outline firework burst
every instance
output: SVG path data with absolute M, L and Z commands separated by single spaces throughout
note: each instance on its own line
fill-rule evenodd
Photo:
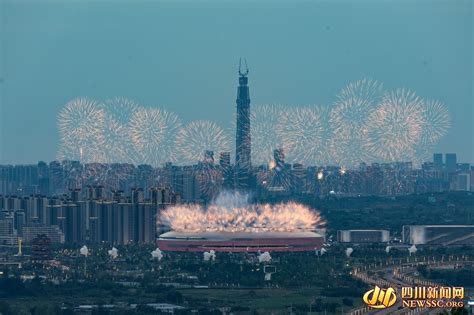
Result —
M 350 166 L 354 166 L 361 162 L 368 161 L 369 155 L 366 149 L 368 126 L 368 118 L 375 109 L 382 95 L 382 84 L 370 79 L 364 79 L 349 84 L 340 92 L 334 105 L 330 112 L 329 123 L 332 130 L 331 149 L 336 162 L 342 165 Z
M 176 162 L 176 151 L 174 148 L 174 142 L 177 132 L 181 125 L 180 121 L 177 115 L 162 109 L 156 108 L 141 108 L 133 113 L 127 129 L 136 154 L 142 162 L 156 166 L 168 162 Z
M 198 120 L 190 123 L 179 130 L 177 137 L 176 145 L 178 154 L 182 163 L 192 164 L 204 160 L 204 153 L 207 151 L 212 151 L 216 154 L 230 151 L 230 143 L 223 129 L 213 122 L 209 121 Z
M 449 113 L 446 107 L 440 102 L 431 100 L 424 102 L 423 110 L 423 114 L 424 118 L 423 120 L 421 142 L 424 145 L 433 145 L 443 137 L 447 132 L 451 125 Z
M 300 204 L 292 202 L 273 205 L 265 204 L 259 204 L 251 205 L 247 203 L 247 197 L 237 194 L 231 194 L 227 193 L 219 196 L 212 204 L 205 208 L 199 205 L 183 205 L 171 207 L 162 212 L 159 219 L 159 224 L 163 224 L 178 232 L 244 232 L 291 231 L 312 230 L 324 223 L 318 212 L 310 209 Z
M 281 139 L 275 131 L 280 122 L 280 120 L 284 112 L 283 107 L 275 105 L 257 105 L 252 108 L 250 118 L 251 122 L 252 156 L 252 161 L 258 165 L 264 165 L 270 163 L 273 158 L 273 153 L 275 149 L 283 148 L 283 144 Z
M 139 106 L 135 102 L 123 97 L 116 97 L 100 103 L 100 108 L 104 110 L 105 114 L 103 134 L 104 138 L 103 150 L 104 150 L 108 163 L 119 162 L 139 163 L 140 161 L 136 159 L 137 155 L 134 151 L 133 143 L 129 138 L 129 124 L 134 113 L 139 110 Z
M 103 150 L 106 157 L 106 161 L 109 163 L 126 162 L 135 162 L 134 155 L 132 154 L 133 150 L 133 146 L 131 145 L 131 141 L 129 141 L 127 126 L 122 124 L 110 116 L 106 116 L 104 122 L 103 136 L 104 140 L 103 145 Z
M 58 116 L 58 124 L 60 139 L 60 146 L 58 152 L 58 158 L 62 160 L 67 159 L 71 159 L 90 162 L 104 161 L 104 156 L 101 147 L 104 142 L 103 131 L 105 115 L 104 111 L 97 106 L 97 102 L 86 98 L 77 98 L 67 103 Z
M 372 79 L 365 78 L 360 80 L 350 83 L 343 88 L 337 96 L 340 101 L 343 101 L 351 98 L 355 98 L 360 99 L 359 103 L 370 103 L 376 101 L 382 96 L 383 88 L 383 84 L 377 81 Z M 361 117 L 355 112 L 355 117 Z M 351 116 L 351 113 L 347 113 Z
M 378 107 L 369 115 L 369 127 L 368 134 L 369 140 L 367 147 L 377 160 L 389 162 L 413 159 L 416 157 L 416 146 L 420 141 L 422 133 L 422 127 L 425 123 L 423 113 L 423 101 L 412 92 L 402 89 L 400 89 L 384 95 Z
M 283 147 L 287 155 L 289 163 L 301 163 L 319 165 L 331 162 L 330 149 L 330 138 L 327 118 L 328 114 L 326 108 L 313 106 L 314 107 L 293 108 L 287 111 L 281 118 L 281 123 L 277 126 L 276 131 L 281 138 L 283 143 Z
M 288 163 L 301 163 L 312 165 L 336 164 L 352 168 L 361 162 L 376 162 L 413 161 L 416 165 L 426 160 L 437 143 L 447 132 L 451 124 L 447 108 L 438 101 L 424 101 L 412 92 L 402 89 L 384 94 L 381 83 L 367 78 L 349 84 L 341 90 L 330 110 L 320 107 L 299 107 L 287 108 L 275 105 L 259 105 L 251 107 L 250 120 L 250 136 L 252 147 L 252 162 L 257 165 L 271 165 L 275 149 L 284 149 Z M 226 134 L 222 128 L 209 121 L 194 121 L 183 127 L 175 114 L 158 108 L 144 108 L 124 97 L 115 97 L 99 103 L 88 98 L 76 98 L 67 103 L 58 115 L 59 143 L 57 158 L 61 160 L 78 160 L 84 163 L 112 163 L 121 162 L 139 164 L 144 163 L 157 166 L 169 161 L 192 165 L 203 160 L 205 151 L 230 152 L 235 156 L 234 147 L 230 145 L 235 136 L 235 118 L 232 124 L 232 135 Z M 279 176 L 271 167 L 262 180 L 271 182 Z M 201 176 L 206 183 L 210 175 Z
M 124 126 L 126 126 L 135 112 L 140 109 L 140 106 L 135 102 L 131 100 L 124 97 L 113 97 L 115 98 L 108 99 L 103 102 L 99 104 L 100 108 L 104 110 L 107 116 L 111 117 L 111 118 L 119 123 Z

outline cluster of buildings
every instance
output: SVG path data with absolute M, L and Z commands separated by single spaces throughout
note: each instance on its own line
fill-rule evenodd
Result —
M 112 198 L 105 198 L 104 186 L 89 186 L 83 199 L 80 190 L 70 190 L 67 195 L 48 197 L 38 195 L 26 196 L 0 196 L 0 245 L 16 245 L 20 242 L 33 245 L 40 241 L 51 243 L 67 243 L 74 244 L 106 242 L 110 244 L 157 244 L 163 250 L 173 251 L 200 252 L 212 250 L 219 252 L 249 252 L 268 251 L 291 252 L 320 250 L 325 244 L 325 231 L 316 231 L 237 233 L 209 232 L 205 233 L 167 232 L 165 227 L 158 226 L 157 219 L 160 211 L 173 204 L 182 202 L 179 195 L 164 188 L 152 188 L 147 193 L 142 189 L 133 189 L 127 197 L 121 191 L 114 191 Z M 403 227 L 401 240 L 394 239 L 388 230 L 341 230 L 337 232 L 337 240 L 341 243 L 391 243 L 401 241 L 406 244 L 451 246 L 460 245 L 474 245 L 474 225 L 411 225 Z
M 152 243 L 156 242 L 157 216 L 161 210 L 170 205 L 181 201 L 178 196 L 167 189 L 152 188 L 146 195 L 142 189 L 132 189 L 130 196 L 124 196 L 122 192 L 115 191 L 112 198 L 105 198 L 104 186 L 92 186 L 87 189 L 85 198 L 81 198 L 81 190 L 70 190 L 67 195 L 48 197 L 39 195 L 23 196 L 0 196 L 0 244 L 16 245 L 20 239 L 25 243 L 32 243 L 38 235 L 44 235 L 53 243 L 62 243 L 107 242 L 113 244 Z
M 35 165 L 0 165 L 0 194 L 5 195 L 28 196 L 32 195 L 61 196 L 71 190 L 79 189 L 83 192 L 87 191 L 87 187 L 100 185 L 104 187 L 104 193 L 108 197 L 112 197 L 114 191 L 129 191 L 138 186 L 147 192 L 154 187 L 164 187 L 180 195 L 184 202 L 205 202 L 212 199 L 221 191 L 243 186 L 252 191 L 257 199 L 264 199 L 275 196 L 308 195 L 323 197 L 331 194 L 344 195 L 381 195 L 386 196 L 419 193 L 456 191 L 474 191 L 474 167 L 467 163 L 456 163 L 456 154 L 446 154 L 446 162 L 443 164 L 443 155 L 435 153 L 433 162 L 424 163 L 421 168 L 415 169 L 411 162 L 361 164 L 358 169 L 347 169 L 337 166 L 310 166 L 306 167 L 301 164 L 289 164 L 285 162 L 283 150 L 275 150 L 273 163 L 252 167 L 249 174 L 239 173 L 238 166 L 231 164 L 230 153 L 222 152 L 216 160 L 212 151 L 207 151 L 203 154 L 204 160 L 195 165 L 179 166 L 170 163 L 158 168 L 147 165 L 83 163 L 76 161 L 54 161 L 50 163 L 40 162 Z M 245 185 L 239 182 L 237 176 L 246 177 Z
M 444 246 L 451 246 L 474 245 L 474 225 L 407 225 L 402 227 L 402 237 L 400 241 L 405 244 L 413 245 Z M 390 231 L 386 230 L 376 230 L 371 229 L 367 230 L 341 230 L 337 232 L 337 240 L 341 243 L 353 243 L 357 244 L 372 243 L 389 243 L 397 241 L 390 236 Z
M 290 164 L 285 161 L 284 149 L 274 149 L 272 161 L 267 165 L 254 166 L 251 161 L 250 98 L 248 82 L 248 69 L 246 63 L 239 66 L 239 85 L 237 89 L 236 114 L 235 161 L 232 165 L 230 152 L 220 152 L 204 151 L 202 160 L 195 165 L 181 166 L 168 163 L 161 167 L 147 165 L 88 163 L 67 160 L 29 165 L 0 165 L 0 244 L 15 244 L 20 239 L 29 244 L 38 235 L 45 235 L 51 242 L 58 243 L 108 242 L 114 244 L 151 243 L 156 241 L 156 220 L 160 210 L 168 205 L 181 202 L 206 203 L 218 195 L 220 191 L 234 189 L 250 191 L 256 200 L 305 196 L 320 198 L 332 195 L 339 196 L 369 195 L 384 196 L 451 191 L 474 191 L 474 167 L 464 163 L 458 163 L 455 154 L 436 154 L 432 162 L 424 163 L 421 168 L 414 168 L 411 162 L 361 164 L 358 169 L 348 169 L 338 166 L 306 166 L 298 163 Z M 239 250 L 263 246 L 285 250 L 288 246 L 300 251 L 309 242 L 312 249 L 322 245 L 322 236 L 316 234 L 298 235 L 278 235 L 283 239 L 280 243 L 274 235 L 265 240 L 245 236 Z M 197 244 L 189 243 L 189 236 L 170 234 L 160 240 L 164 246 L 185 246 L 189 249 Z M 227 247 L 229 242 L 235 245 L 235 240 L 219 235 L 208 235 L 201 245 L 219 250 L 220 246 Z M 355 237 L 352 233 L 341 233 L 341 241 Z M 385 240 L 388 236 L 383 232 L 380 237 Z M 122 192 L 131 192 L 127 197 Z
M 307 194 L 322 197 L 332 194 L 345 195 L 397 195 L 433 192 L 441 192 L 453 190 L 474 191 L 474 168 L 466 163 L 457 163 L 456 154 L 447 154 L 443 162 L 443 154 L 434 154 L 433 162 L 425 163 L 417 170 L 411 162 L 361 164 L 358 169 L 348 169 L 338 166 L 308 166 L 298 163 L 290 164 L 285 161 L 285 153 L 283 149 L 274 149 L 272 161 L 267 165 L 253 165 L 251 158 L 251 144 L 250 95 L 248 83 L 248 70 L 245 60 L 240 61 L 236 105 L 236 122 L 235 153 L 234 163 L 231 165 L 231 152 L 204 151 L 202 161 L 195 165 L 179 166 L 168 163 L 161 167 L 147 165 L 87 163 L 83 164 L 78 161 L 54 161 L 49 163 L 41 162 L 35 165 L 0 165 L 0 194 L 22 196 L 38 195 L 51 196 L 60 196 L 71 190 L 79 189 L 84 192 L 88 186 L 104 186 L 106 194 L 111 197 L 112 191 L 129 191 L 137 186 L 147 192 L 154 187 L 164 187 L 180 195 L 184 202 L 208 202 L 222 190 L 235 189 L 252 191 L 252 195 L 259 200 L 274 197 Z

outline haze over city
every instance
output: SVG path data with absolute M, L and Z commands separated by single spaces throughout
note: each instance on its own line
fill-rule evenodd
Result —
M 0 315 L 148 315 L 165 314 L 188 315 L 377 315 L 469 315 L 474 311 L 474 215 L 473 0 L 158 0 L 76 1 L 0 0 Z
M 224 128 L 229 128 L 235 111 L 237 64 L 241 56 L 247 57 L 250 70 L 249 81 L 252 104 L 278 104 L 288 107 L 315 105 L 329 107 L 336 101 L 336 96 L 348 83 L 367 78 L 383 82 L 386 89 L 408 88 L 422 98 L 438 100 L 447 107 L 451 121 L 449 130 L 433 148 L 433 152 L 456 152 L 459 161 L 473 162 L 472 96 L 472 2 L 460 1 L 453 4 L 441 1 L 400 2 L 369 2 L 354 4 L 345 1 L 290 4 L 282 1 L 268 6 L 267 2 L 207 2 L 196 4 L 184 1 L 131 4 L 123 1 L 110 7 L 106 2 L 65 4 L 53 1 L 40 4 L 28 1 L 3 1 L 1 5 L 2 23 L 1 36 L 2 58 L 0 62 L 1 75 L 0 164 L 35 163 L 39 160 L 55 160 L 60 143 L 57 124 L 58 114 L 69 101 L 78 97 L 86 97 L 101 100 L 122 96 L 148 107 L 161 107 L 178 114 L 185 123 L 199 119 L 211 120 Z M 25 126 L 34 125 L 34 132 Z

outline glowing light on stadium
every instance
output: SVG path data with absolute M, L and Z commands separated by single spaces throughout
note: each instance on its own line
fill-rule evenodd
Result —
M 170 207 L 162 212 L 159 219 L 159 224 L 169 226 L 173 231 L 182 232 L 278 232 L 309 231 L 323 225 L 324 221 L 318 212 L 303 205 L 294 202 L 282 203 L 273 205 L 267 204 L 248 204 L 248 196 L 237 193 L 223 193 L 211 204 L 206 207 L 199 205 L 182 205 Z

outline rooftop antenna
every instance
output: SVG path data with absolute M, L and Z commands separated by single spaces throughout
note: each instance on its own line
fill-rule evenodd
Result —
M 245 71 L 242 71 L 242 58 L 240 58 L 239 61 L 239 75 L 243 77 L 244 77 L 245 75 L 246 77 L 249 72 L 248 65 L 247 67 L 247 62 L 245 58 L 243 59 L 245 68 Z

